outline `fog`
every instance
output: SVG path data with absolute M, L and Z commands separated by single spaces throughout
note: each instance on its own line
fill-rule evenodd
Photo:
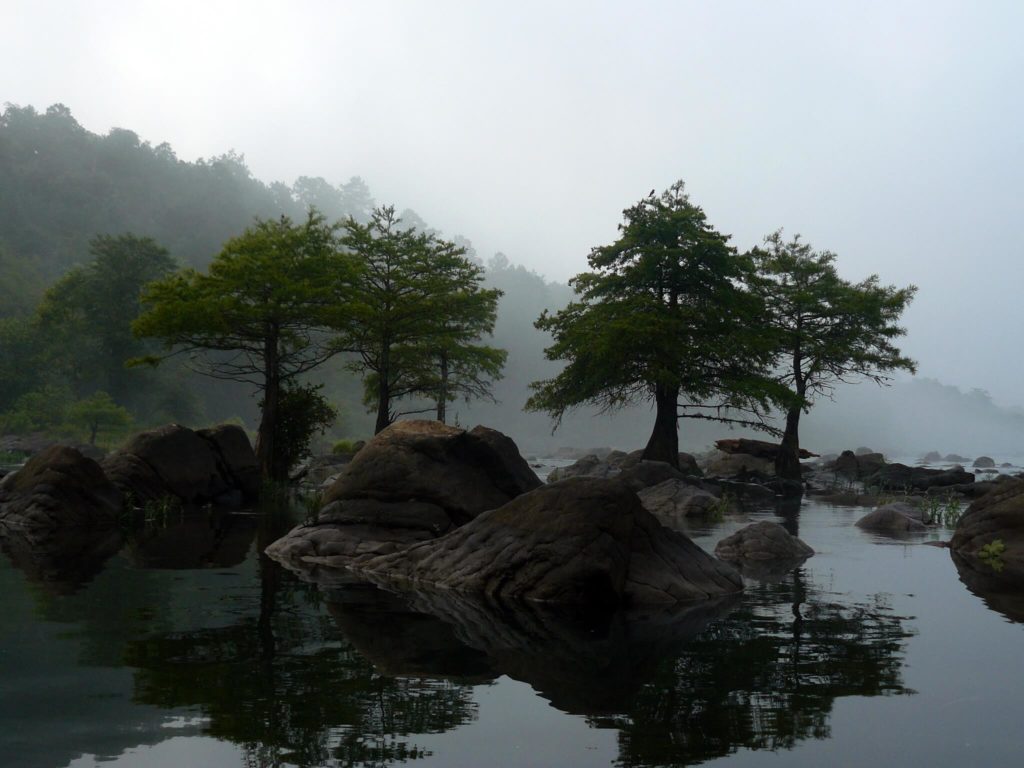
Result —
M 1017 190 L 1024 168 L 1021 93 L 1024 52 L 1018 42 L 1024 10 L 1020 3 L 690 3 L 524 2 L 501 6 L 452 2 L 274 3 L 125 2 L 83 3 L 6 0 L 0 8 L 5 37 L 0 52 L 4 102 L 39 107 L 63 102 L 90 132 L 127 127 L 155 145 L 166 140 L 183 160 L 215 156 L 234 148 L 264 182 L 319 175 L 337 185 L 358 174 L 368 182 L 377 200 L 413 210 L 445 235 L 464 234 L 485 261 L 500 250 L 511 262 L 559 284 L 585 268 L 589 248 L 614 240 L 623 207 L 681 177 L 714 226 L 745 250 L 779 226 L 837 254 L 840 273 L 855 281 L 877 272 L 884 283 L 916 284 L 920 290 L 905 319 L 904 351 L 919 361 L 919 376 L 959 388 L 958 394 L 920 382 L 843 389 L 809 416 L 803 442 L 826 450 L 864 444 L 897 452 L 1013 450 L 1015 422 L 998 409 L 1024 406 L 1022 358 L 1007 351 L 1024 319 L 1020 300 L 1023 200 Z M 612 421 L 573 420 L 553 442 L 638 445 L 650 424 L 632 414 Z M 519 409 L 533 368 L 513 353 L 501 392 L 502 408 Z M 699 449 L 723 429 L 682 423 L 682 443 Z M 546 419 L 532 415 L 515 423 L 537 435 L 548 433 Z M 964 423 L 938 415 L 955 405 L 982 417 Z M 988 410 L 970 411 L 975 388 L 991 394 Z M 479 406 L 463 415 L 511 416 Z M 526 317 L 526 306 L 502 311 Z

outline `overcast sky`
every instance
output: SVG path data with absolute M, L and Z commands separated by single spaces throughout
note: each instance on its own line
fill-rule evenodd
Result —
M 904 349 L 920 360 L 920 373 L 966 388 L 985 388 L 1002 404 L 1024 405 L 1022 278 L 1024 96 L 1024 3 L 1018 2 L 573 2 L 253 2 L 97 2 L 0 0 L 0 100 L 40 108 L 62 101 L 90 131 L 130 128 L 152 143 L 169 142 L 184 160 L 238 150 L 258 177 L 268 181 L 320 174 L 335 184 L 361 174 L 380 201 L 411 208 L 446 235 L 465 234 L 485 258 L 496 252 L 560 281 L 585 268 L 588 249 L 613 240 L 623 207 L 681 177 L 712 223 L 744 250 L 780 226 L 838 254 L 841 273 L 854 280 L 877 272 L 885 283 L 918 284 Z

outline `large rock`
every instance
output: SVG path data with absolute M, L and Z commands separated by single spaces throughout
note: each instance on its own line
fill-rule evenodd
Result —
M 996 465 L 995 461 L 991 457 L 985 456 L 980 456 L 974 460 L 973 465 L 974 468 L 994 468 Z
M 927 527 L 923 519 L 924 511 L 918 507 L 902 502 L 896 502 L 881 506 L 856 521 L 855 525 L 860 528 L 879 532 L 898 533 L 924 531 Z
M 734 476 L 743 474 L 754 473 L 764 476 L 775 475 L 775 459 L 740 453 L 719 453 L 712 456 L 707 466 L 707 474 L 714 476 Z
M 611 451 L 602 458 L 595 454 L 584 455 L 572 465 L 555 469 L 548 476 L 548 482 L 556 482 L 565 478 L 579 476 L 607 478 L 625 475 L 629 478 L 628 484 L 636 490 L 643 487 L 648 487 L 671 477 L 701 476 L 703 473 L 692 454 L 682 452 L 678 454 L 678 470 L 667 463 L 643 460 L 643 449 L 627 453 L 620 451 Z M 658 465 L 658 469 L 652 469 L 652 465 Z
M 643 506 L 663 523 L 672 526 L 681 519 L 691 516 L 696 517 L 709 515 L 719 508 L 720 499 L 706 490 L 679 479 L 669 479 L 655 485 L 637 492 Z
M 972 483 L 976 480 L 974 474 L 965 470 L 960 465 L 947 469 L 931 469 L 924 467 L 911 467 L 900 463 L 884 464 L 884 466 L 864 479 L 867 484 L 885 490 L 907 491 L 911 490 L 924 491 L 934 487 L 944 487 Z
M 354 456 L 325 495 L 324 504 L 316 520 L 297 527 L 266 549 L 268 555 L 302 572 L 315 563 L 341 568 L 372 557 L 399 551 L 424 540 L 437 538 L 488 509 L 498 508 L 515 497 L 542 484 L 519 454 L 513 441 L 499 432 L 480 426 L 468 432 L 431 421 L 403 421 L 381 432 Z
M 415 545 L 403 551 L 365 561 L 357 569 L 394 582 L 443 588 L 501 598 L 512 598 L 558 604 L 596 605 L 604 608 L 700 600 L 741 591 L 743 581 L 733 568 L 713 558 L 680 533 L 664 528 L 641 504 L 638 496 L 619 482 L 592 478 L 572 478 L 526 493 L 498 509 L 483 513 L 467 524 L 438 539 Z
M 0 529 L 5 527 L 25 529 L 97 528 L 113 526 L 122 508 L 122 494 L 108 479 L 97 462 L 84 456 L 74 448 L 56 445 L 45 449 L 35 455 L 19 470 L 4 477 L 0 484 Z
M 715 548 L 715 555 L 724 560 L 731 561 L 802 560 L 814 554 L 814 550 L 800 539 L 790 534 L 779 524 L 767 521 L 760 521 L 749 525 L 720 541 Z
M 998 569 L 1005 578 L 1024 579 L 1024 480 L 1016 480 L 999 484 L 996 489 L 972 503 L 958 523 L 950 544 L 952 551 L 975 562 L 987 561 L 991 568 Z
M 741 454 L 774 461 L 778 454 L 781 447 L 779 443 L 743 438 L 735 439 L 721 439 L 716 441 L 715 445 L 718 450 L 728 454 Z M 815 458 L 819 455 L 799 448 L 799 459 Z
M 886 466 L 884 456 L 880 453 L 857 453 L 847 450 L 826 466 L 833 471 L 852 479 L 861 479 L 878 472 Z
M 137 503 L 156 501 L 171 496 L 187 503 L 211 502 L 236 507 L 255 499 L 259 490 L 259 474 L 254 454 L 246 433 L 236 425 L 224 425 L 197 432 L 183 426 L 173 424 L 137 434 L 122 449 L 103 460 L 102 467 L 110 479 Z
M 481 427 L 466 431 L 434 421 L 412 420 L 397 422 L 378 434 L 354 457 L 325 495 L 324 502 L 354 499 L 371 499 L 387 502 L 404 502 L 412 500 L 429 503 L 442 508 L 457 522 L 465 522 L 484 511 L 502 506 L 513 498 L 542 484 L 518 452 L 513 441 L 495 430 Z

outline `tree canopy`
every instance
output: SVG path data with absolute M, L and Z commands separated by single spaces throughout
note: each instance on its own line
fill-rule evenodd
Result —
M 286 447 L 277 443 L 283 389 L 296 386 L 298 377 L 316 368 L 339 351 L 332 331 L 347 323 L 346 309 L 358 268 L 351 258 L 339 250 L 335 226 L 327 224 L 321 215 L 311 211 L 304 223 L 296 224 L 286 217 L 275 220 L 259 220 L 239 236 L 228 241 L 205 273 L 187 269 L 150 285 L 142 296 L 146 309 L 132 327 L 139 336 L 161 339 L 170 350 L 165 357 L 186 354 L 195 370 L 212 377 L 248 382 L 262 393 L 263 403 L 256 447 L 258 461 L 266 478 L 281 479 L 287 475 Z
M 500 291 L 482 287 L 482 270 L 464 257 L 465 250 L 428 232 L 404 226 L 392 206 L 375 209 L 367 225 L 350 218 L 341 242 L 358 258 L 362 270 L 352 306 L 352 321 L 344 345 L 356 354 L 349 368 L 365 376 L 366 402 L 376 409 L 375 432 L 381 431 L 402 414 L 394 404 L 402 398 L 425 397 L 434 400 L 439 419 L 444 419 L 444 404 L 458 396 L 486 396 L 504 361 L 504 352 L 478 343 L 481 336 L 493 330 Z M 412 412 L 424 412 L 424 408 L 413 406 Z
M 763 329 L 763 303 L 748 287 L 753 277 L 753 261 L 730 246 L 727 237 L 710 226 L 702 209 L 691 203 L 680 180 L 659 196 L 652 194 L 625 210 L 619 238 L 612 244 L 593 248 L 589 257 L 590 270 L 570 280 L 579 298 L 559 313 L 543 313 L 536 326 L 551 333 L 555 342 L 545 351 L 549 359 L 566 361 L 566 367 L 554 378 L 534 383 L 527 409 L 547 411 L 558 421 L 567 410 L 587 402 L 608 410 L 652 399 L 656 407 L 655 425 L 643 457 L 678 464 L 677 418 L 697 418 L 736 422 L 770 430 L 765 418 L 779 389 L 769 377 L 773 353 L 770 339 Z
M 897 322 L 916 292 L 916 287 L 882 286 L 875 274 L 856 284 L 840 278 L 835 266 L 836 255 L 827 251 L 816 252 L 797 236 L 786 242 L 779 230 L 765 238 L 765 247 L 752 251 L 758 268 L 758 289 L 768 310 L 766 320 L 777 340 L 779 355 L 779 381 L 793 393 L 786 415 L 786 425 L 776 467 L 777 474 L 792 479 L 800 478 L 798 425 L 801 412 L 809 410 L 818 396 L 831 394 L 835 383 L 862 378 L 885 384 L 889 373 L 898 370 L 915 371 L 915 363 L 900 352 L 893 342 L 906 332 Z

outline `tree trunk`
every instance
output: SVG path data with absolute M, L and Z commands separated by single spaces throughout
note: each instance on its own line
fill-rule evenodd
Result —
M 677 417 L 679 386 L 656 385 L 655 392 L 656 415 L 654 428 L 642 455 L 643 460 L 663 461 L 678 469 L 678 422 Z
M 392 423 L 390 408 L 390 367 L 389 363 L 390 353 L 390 343 L 385 339 L 383 343 L 377 384 L 378 388 L 377 398 L 378 402 L 375 434 L 381 432 Z
M 255 449 L 256 457 L 262 478 L 272 480 L 286 479 L 287 467 L 282 474 L 276 455 L 278 451 L 276 444 L 275 434 L 277 427 L 280 393 L 280 371 L 278 370 L 277 335 L 275 331 L 269 333 L 264 345 L 264 394 L 260 425 L 258 429 Z
M 785 429 L 779 450 L 776 456 L 775 468 L 777 476 L 781 478 L 800 481 L 802 478 L 799 457 L 799 443 L 798 428 L 801 411 L 801 407 L 792 407 L 787 412 Z
M 437 421 L 444 423 L 446 422 L 447 387 L 449 374 L 448 367 L 448 357 L 446 352 L 441 352 L 440 357 L 440 378 L 437 403 Z

